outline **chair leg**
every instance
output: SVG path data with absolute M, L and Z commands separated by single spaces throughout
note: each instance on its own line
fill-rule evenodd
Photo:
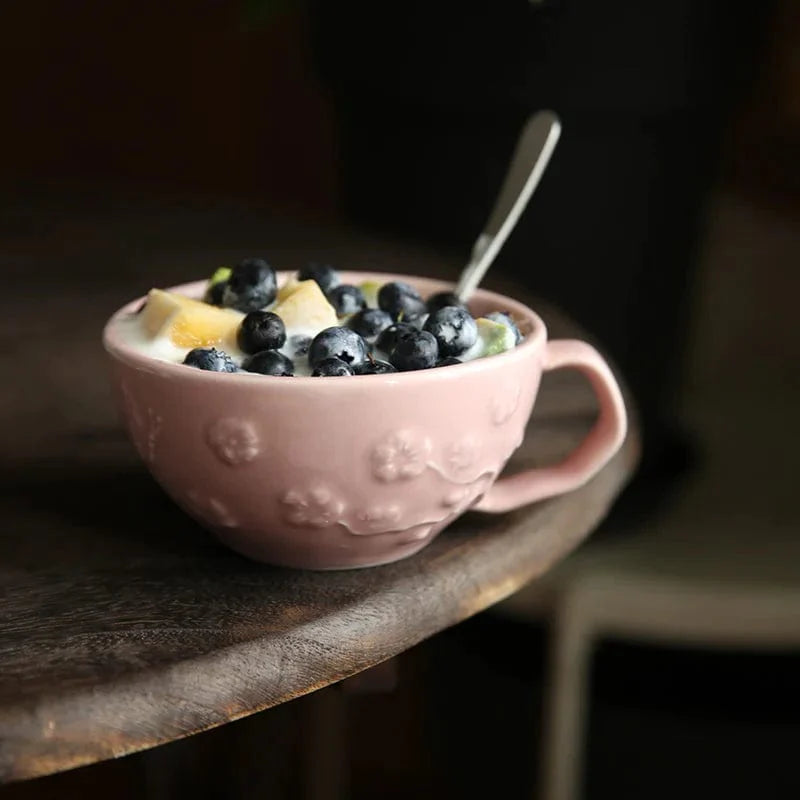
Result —
M 557 612 L 553 622 L 552 641 L 549 650 L 545 696 L 545 717 L 540 769 L 540 800 L 577 800 L 581 789 L 585 718 L 588 705 L 589 677 L 592 637 L 585 615 L 579 613 L 576 604 L 566 602 Z
M 347 744 L 347 704 L 348 696 L 392 692 L 398 683 L 398 660 L 393 658 L 332 686 L 320 690 L 306 698 L 307 706 L 307 739 L 304 754 L 304 795 L 307 800 L 341 800 L 347 795 L 349 774 L 349 762 Z
M 341 800 L 347 795 L 348 763 L 346 728 L 346 698 L 341 685 L 335 685 L 317 691 L 306 699 L 308 704 L 306 721 L 307 735 L 304 751 L 304 797 L 308 800 Z

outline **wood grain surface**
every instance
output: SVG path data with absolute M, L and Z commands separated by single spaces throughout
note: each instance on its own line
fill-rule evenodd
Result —
M 506 597 L 568 553 L 600 521 L 632 473 L 638 457 L 638 438 L 633 431 L 618 455 L 595 479 L 577 492 L 501 516 L 466 514 L 415 557 L 389 566 L 328 574 L 286 570 L 254 564 L 225 549 L 171 504 L 141 465 L 114 419 L 98 335 L 103 321 L 115 307 L 159 278 L 162 285 L 208 271 L 186 268 L 200 258 L 201 249 L 176 255 L 160 240 L 139 251 L 129 269 L 103 270 L 125 253 L 107 231 L 115 225 L 130 233 L 146 229 L 141 217 L 98 221 L 98 209 L 62 215 L 67 227 L 27 235 L 28 251 L 14 238 L 0 257 L 6 283 L 17 275 L 19 291 L 0 300 L 0 360 L 5 384 L 0 401 L 3 422 L 0 461 L 0 782 L 26 779 L 152 747 L 282 703 L 375 665 Z M 576 374 L 547 375 L 527 437 L 510 469 L 548 462 L 567 452 L 586 433 L 596 413 L 592 396 Z M 555 312 L 542 310 L 554 335 L 582 334 Z M 396 249 L 386 248 L 386 268 L 398 268 Z M 90 248 L 92 230 L 103 240 Z

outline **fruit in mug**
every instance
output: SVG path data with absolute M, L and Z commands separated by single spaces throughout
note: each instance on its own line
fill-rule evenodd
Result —
M 378 308 L 378 295 L 381 285 L 378 281 L 364 281 L 358 285 L 365 299 L 368 308 Z
M 203 299 L 208 304 L 216 306 L 222 306 L 225 285 L 224 282 L 212 285 L 207 289 Z
M 427 298 L 426 305 L 428 310 L 431 314 L 442 308 L 449 306 L 453 306 L 462 308 L 466 308 L 466 304 L 453 292 L 446 291 L 433 294 Z
M 312 339 L 312 337 L 306 335 L 298 334 L 289 338 L 289 345 L 295 357 L 307 356 Z
M 338 273 L 332 266 L 326 264 L 312 263 L 308 263 L 306 267 L 299 270 L 297 277 L 299 281 L 314 280 L 319 286 L 322 291 L 326 294 L 339 285 L 340 281 Z
M 341 317 L 355 313 L 365 308 L 366 302 L 360 288 L 354 285 L 342 284 L 329 291 L 326 295 L 329 301 L 336 311 L 337 316 Z
M 515 346 L 515 337 L 513 331 L 505 324 L 490 319 L 486 317 L 480 317 L 476 321 L 478 336 L 482 343 L 480 356 L 485 356 L 496 355 L 511 349 Z
M 222 300 L 225 307 L 234 308 L 245 313 L 261 309 L 274 301 L 277 293 L 277 280 L 275 271 L 265 260 L 257 258 L 249 258 L 243 260 L 233 267 L 224 290 Z
M 297 358 L 305 358 L 315 375 L 340 374 L 341 366 L 335 362 L 316 369 L 325 359 L 338 359 L 355 375 L 383 374 L 457 364 L 501 353 L 516 346 L 523 338 L 510 313 L 496 310 L 476 320 L 453 291 L 440 291 L 423 298 L 414 286 L 401 280 L 384 283 L 369 279 L 356 284 L 341 284 L 339 274 L 329 265 L 310 264 L 287 279 L 278 291 L 275 271 L 262 259 L 245 259 L 232 268 L 222 267 L 215 271 L 206 285 L 205 302 L 154 288 L 134 312 L 142 328 L 152 337 L 167 339 L 184 354 L 190 349 L 223 353 L 223 359 L 197 352 L 190 357 L 214 370 L 216 365 L 239 364 L 239 355 L 247 355 L 244 368 L 235 367 L 233 371 L 259 371 L 265 374 L 292 375 Z M 243 313 L 236 309 L 266 302 L 272 296 L 275 301 Z M 158 350 L 158 357 L 169 354 L 170 348 Z M 334 285 L 326 295 L 320 287 Z M 302 375 L 309 374 L 303 361 Z M 234 353 L 235 362 L 225 353 Z
M 280 302 L 272 309 L 283 321 L 286 328 L 299 328 L 317 331 L 329 327 L 337 325 L 338 319 L 335 310 L 328 301 L 316 282 L 312 280 L 306 280 L 300 282 L 297 288 L 285 299 Z
M 348 320 L 347 325 L 368 341 L 374 340 L 387 328 L 393 324 L 391 316 L 387 312 L 374 308 L 368 308 L 360 311 L 354 315 Z
M 513 332 L 515 339 L 515 344 L 519 344 L 522 339 L 522 336 L 520 330 L 509 313 L 497 311 L 486 314 L 486 318 L 504 325 L 509 328 Z
M 281 302 L 287 298 L 304 283 L 293 277 L 285 282 L 278 290 L 276 296 L 277 302 Z
M 221 267 L 216 269 L 209 280 L 208 286 L 212 286 L 217 284 L 226 282 L 230 277 L 232 270 L 230 267 Z
M 328 358 L 334 357 L 343 361 L 351 367 L 357 367 L 367 359 L 368 348 L 363 338 L 354 331 L 344 327 L 334 326 L 326 329 L 317 334 L 314 338 L 309 349 L 308 359 L 311 366 L 315 367 L 322 361 Z
M 396 373 L 397 369 L 389 363 L 379 360 L 370 358 L 361 364 L 356 370 L 356 374 L 360 375 L 379 374 L 385 374 Z
M 453 306 L 445 306 L 431 314 L 425 322 L 424 329 L 433 335 L 436 339 L 440 357 L 461 355 L 474 345 L 478 337 L 478 330 L 475 321 L 467 310 L 461 307 Z
M 227 267 L 221 267 L 215 271 L 208 282 L 204 298 L 205 302 L 218 306 L 222 305 L 224 290 L 231 273 L 231 269 Z
M 192 348 L 216 345 L 233 346 L 236 340 L 236 332 L 242 318 L 241 314 L 233 310 L 220 308 L 178 294 L 157 289 L 153 289 L 149 292 L 146 304 L 141 313 L 142 324 L 146 332 L 152 337 L 167 336 L 175 346 Z
M 312 372 L 312 377 L 352 376 L 354 373 L 350 365 L 338 358 L 334 357 L 330 357 L 321 360 L 315 366 Z
M 438 347 L 436 339 L 430 332 L 415 330 L 399 340 L 391 352 L 389 361 L 398 371 L 411 371 L 434 367 L 438 359 Z
M 389 354 L 400 340 L 412 334 L 417 330 L 415 326 L 409 323 L 394 323 L 385 329 L 378 337 L 375 344 L 376 348 L 380 350 L 384 353 Z
M 164 327 L 171 317 L 185 307 L 185 301 L 189 299 L 184 296 L 158 289 L 151 289 L 143 305 L 138 311 L 143 328 L 150 336 L 154 337 L 161 333 Z
M 425 324 L 430 315 L 426 312 L 418 314 L 412 314 L 402 315 L 403 322 L 411 325 L 418 330 L 423 330 Z
M 207 371 L 230 373 L 237 372 L 238 368 L 231 358 L 224 352 L 213 348 L 196 348 L 191 350 L 185 357 L 183 363 L 186 365 Z
M 275 350 L 265 350 L 249 357 L 242 363 L 242 369 L 248 372 L 256 373 L 265 375 L 290 377 L 294 375 L 294 364 L 288 357 Z
M 240 349 L 247 354 L 253 354 L 265 350 L 276 350 L 282 347 L 286 341 L 286 331 L 284 323 L 280 316 L 273 312 L 265 311 L 256 311 L 248 313 L 240 324 L 237 333 L 237 342 Z
M 396 320 L 420 315 L 427 311 L 425 303 L 418 291 L 410 284 L 400 281 L 385 283 L 378 292 L 378 303 L 380 308 L 388 313 Z

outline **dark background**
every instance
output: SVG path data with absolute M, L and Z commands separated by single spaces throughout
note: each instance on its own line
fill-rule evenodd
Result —
M 651 514 L 707 466 L 708 432 L 683 412 L 693 387 L 686 377 L 699 352 L 714 366 L 734 351 L 750 353 L 727 390 L 762 382 L 764 395 L 781 396 L 796 379 L 797 329 L 794 320 L 797 242 L 792 237 L 800 212 L 800 16 L 791 0 L 768 3 L 580 1 L 391 4 L 209 0 L 138 2 L 52 1 L 6 4 L 0 12 L 0 95 L 3 99 L 0 241 L 17 292 L 43 292 L 101 241 L 120 236 L 108 273 L 129 271 L 144 243 L 168 262 L 172 252 L 232 242 L 241 220 L 290 221 L 297 231 L 357 231 L 393 247 L 426 248 L 452 269 L 465 260 L 495 197 L 521 124 L 536 108 L 551 107 L 563 118 L 564 134 L 542 185 L 492 271 L 570 312 L 612 356 L 636 397 L 644 423 L 644 462 L 626 500 Z M 714 656 L 615 643 L 599 654 L 587 782 L 589 797 L 657 796 L 655 783 L 686 796 L 791 797 L 798 793 L 790 755 L 798 742 L 796 655 Z M 501 769 L 505 796 L 527 796 L 541 686 L 542 628 L 485 615 L 415 650 L 402 661 L 404 681 L 394 696 L 355 700 L 351 724 L 354 796 L 464 795 L 477 786 L 488 793 Z M 132 797 L 147 795 L 139 757 L 0 791 L 10 797 L 79 796 L 93 787 Z M 292 706 L 228 727 L 271 737 L 298 724 Z M 219 732 L 192 739 L 197 754 L 248 752 L 244 735 Z M 750 254 L 746 276 L 729 272 L 724 258 L 702 260 L 709 238 Z M 25 255 L 46 242 L 54 251 L 51 275 L 24 274 Z M 377 736 L 400 736 L 392 763 L 374 761 L 369 744 Z M 725 319 L 710 340 L 696 320 L 699 308 Z M 206 273 L 174 260 L 167 269 L 173 283 Z M 625 758 L 636 765 L 624 788 L 615 768 Z M 220 786 L 198 780 L 196 796 L 220 796 Z M 110 275 L 83 271 L 87 292 Z M 619 535 L 618 509 L 600 535 Z M 765 379 L 775 350 L 789 355 Z M 199 754 L 187 761 L 207 778 Z M 747 421 L 770 412 L 748 406 Z M 774 779 L 764 795 L 764 771 Z
M 109 186 L 199 197 L 228 196 L 303 218 L 338 221 L 439 248 L 453 261 L 463 260 L 488 215 L 523 120 L 536 108 L 554 107 L 563 119 L 564 133 L 556 157 L 527 213 L 496 264 L 540 296 L 560 304 L 594 333 L 623 369 L 645 415 L 645 471 L 684 454 L 684 440 L 671 408 L 686 342 L 686 309 L 695 281 L 696 251 L 711 187 L 722 176 L 796 187 L 796 166 L 771 152 L 774 145 L 795 147 L 794 83 L 792 15 L 790 3 L 673 2 L 597 4 L 587 0 L 409 3 L 387 12 L 380 4 L 238 0 L 113 3 L 80 1 L 12 4 L 1 30 L 6 156 L 0 164 L 1 184 L 26 194 L 58 184 L 107 190 Z M 747 135 L 760 137 L 757 154 L 746 143 Z

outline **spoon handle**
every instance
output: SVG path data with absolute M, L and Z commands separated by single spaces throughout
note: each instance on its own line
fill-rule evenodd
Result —
M 552 111 L 540 111 L 529 118 L 518 141 L 513 158 L 494 208 L 484 229 L 474 244 L 469 262 L 462 272 L 455 291 L 461 300 L 466 302 L 482 279 L 522 213 L 541 178 L 557 143 L 561 130 L 560 120 Z

